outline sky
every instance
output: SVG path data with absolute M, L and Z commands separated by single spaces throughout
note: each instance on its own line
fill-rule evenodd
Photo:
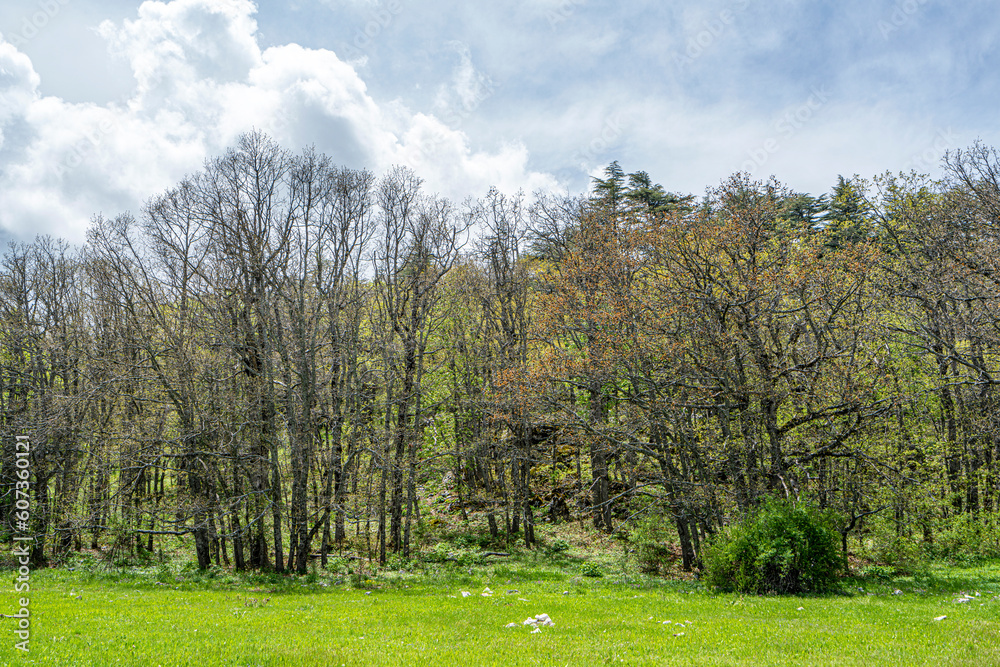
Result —
M 461 202 L 490 189 L 582 193 L 613 159 L 627 172 L 643 170 L 670 191 L 700 195 L 738 170 L 763 180 L 773 175 L 792 190 L 817 195 L 829 191 L 838 177 L 909 171 L 941 175 L 941 156 L 979 141 L 1000 147 L 1000 14 L 989 0 L 946 3 L 934 0 L 737 0 L 604 2 L 596 0 L 495 0 L 487 2 L 392 0 L 214 0 L 4 0 L 0 8 L 0 240 L 24 240 L 43 233 L 79 244 L 95 215 L 141 214 L 143 203 L 194 173 L 251 129 L 263 130 L 291 152 L 313 146 L 343 165 L 383 173 L 393 165 L 410 166 L 424 181 L 424 190 Z

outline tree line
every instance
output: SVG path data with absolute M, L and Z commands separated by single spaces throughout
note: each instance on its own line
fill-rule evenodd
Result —
M 310 559 L 349 549 L 374 560 L 415 555 L 418 534 L 440 510 L 485 522 L 482 529 L 534 546 L 536 522 L 586 517 L 599 530 L 614 533 L 649 515 L 671 523 L 687 569 L 696 565 L 705 539 L 770 496 L 803 499 L 841 513 L 843 543 L 873 515 L 885 517 L 899 536 L 932 543 L 942 520 L 997 521 L 1000 445 L 996 385 L 1000 380 L 1000 158 L 982 143 L 945 155 L 946 176 L 938 181 L 916 174 L 838 180 L 829 196 L 814 197 L 737 173 L 701 198 L 666 191 L 643 171 L 627 174 L 614 162 L 583 196 L 491 192 L 459 205 L 425 192 L 417 174 L 400 166 L 383 175 L 339 166 L 311 149 L 292 155 L 261 133 L 249 133 L 230 151 L 146 204 L 138 216 L 96 217 L 81 248 L 48 237 L 10 246 L 0 265 L 0 514 L 9 539 L 15 507 L 15 437 L 29 435 L 34 563 L 89 546 L 116 558 L 152 551 L 179 536 L 199 563 L 305 571 Z

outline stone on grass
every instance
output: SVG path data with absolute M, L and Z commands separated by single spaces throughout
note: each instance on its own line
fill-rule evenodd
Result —
M 941 615 L 943 616 L 936 617 L 932 620 L 937 621 L 941 621 L 946 619 L 948 617 L 945 615 Z
M 472 595 L 471 593 L 466 591 L 462 591 L 460 595 L 464 598 L 468 597 Z
M 529 625 L 537 629 L 541 626 L 555 627 L 555 624 L 547 614 L 538 614 L 537 616 L 529 618 L 522 622 L 523 625 L 527 626 Z

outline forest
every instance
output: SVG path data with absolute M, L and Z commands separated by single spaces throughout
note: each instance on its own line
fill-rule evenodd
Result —
M 863 537 L 878 548 L 1000 552 L 1000 153 L 982 143 L 944 155 L 941 180 L 914 173 L 838 179 L 829 194 L 813 197 L 739 172 L 700 196 L 669 191 L 641 170 L 629 173 L 613 162 L 583 195 L 490 192 L 458 204 L 427 193 L 418 174 L 402 166 L 381 175 L 341 166 L 313 149 L 294 154 L 256 131 L 133 214 L 94 218 L 82 247 L 48 237 L 10 245 L 0 264 L 0 511 L 5 543 L 11 540 L 18 488 L 30 488 L 32 565 L 57 561 L 80 549 L 99 550 L 108 560 L 157 553 L 181 543 L 197 566 L 305 572 L 311 560 L 345 553 L 380 563 L 419 555 L 421 540 L 448 516 L 471 522 L 487 534 L 533 548 L 538 524 L 581 520 L 602 533 L 621 535 L 651 522 L 668 532 L 684 569 L 697 568 L 706 542 L 769 498 L 794 499 L 836 513 L 844 546 Z M 18 473 L 17 438 L 30 439 L 29 486 Z

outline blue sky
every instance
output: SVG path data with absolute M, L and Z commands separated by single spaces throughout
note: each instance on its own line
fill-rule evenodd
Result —
M 616 158 L 627 171 L 644 170 L 669 190 L 699 194 L 739 169 L 762 179 L 772 175 L 799 192 L 828 192 L 838 174 L 865 176 L 910 169 L 939 175 L 941 154 L 976 141 L 1000 146 L 999 12 L 986 0 L 947 4 L 933 0 L 811 2 L 740 0 L 618 3 L 576 0 L 499 0 L 488 3 L 404 0 L 289 0 L 254 4 L 248 0 L 179 0 L 143 3 L 133 0 L 5 0 L 0 13 L 0 235 L 28 240 L 40 232 L 80 242 L 92 216 L 140 210 L 142 203 L 223 151 L 242 131 L 261 127 L 292 151 L 313 144 L 341 163 L 380 172 L 395 164 L 409 164 L 425 181 L 426 189 L 457 200 L 484 195 L 491 184 L 504 189 L 584 191 L 591 177 Z

